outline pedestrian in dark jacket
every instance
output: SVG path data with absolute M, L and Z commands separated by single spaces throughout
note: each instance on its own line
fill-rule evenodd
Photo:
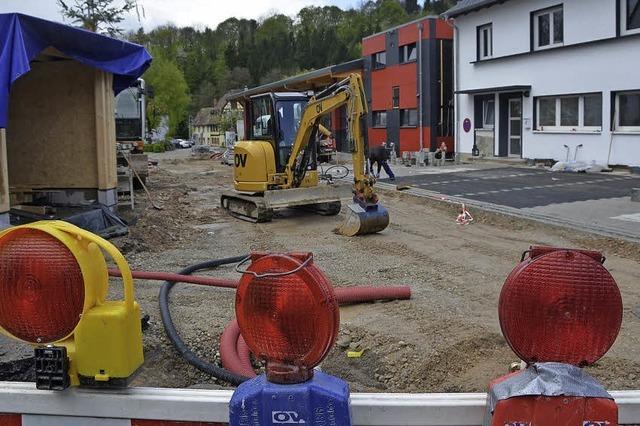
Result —
M 377 164 L 377 171 L 375 174 L 376 179 L 380 176 L 380 172 L 381 168 L 384 168 L 385 172 L 389 177 L 391 181 L 395 180 L 395 176 L 388 163 L 389 157 L 389 153 L 386 148 L 385 143 L 374 147 L 370 150 L 369 157 L 371 171 L 373 172 L 373 167 L 374 163 Z

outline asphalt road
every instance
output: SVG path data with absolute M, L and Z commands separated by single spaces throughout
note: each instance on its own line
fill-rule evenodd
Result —
M 423 174 L 397 177 L 396 185 L 408 185 L 452 196 L 496 204 L 520 209 L 583 201 L 617 198 L 629 196 L 631 189 L 640 187 L 640 175 L 565 173 L 556 173 L 541 169 L 508 167 L 438 174 Z

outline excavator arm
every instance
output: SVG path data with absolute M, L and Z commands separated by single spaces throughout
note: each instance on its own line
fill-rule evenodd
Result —
M 342 106 L 347 106 L 347 139 L 352 156 L 354 179 L 354 190 L 361 200 L 376 203 L 377 199 L 372 188 L 375 180 L 367 171 L 366 156 L 364 140 L 362 129 L 362 121 L 367 112 L 367 105 L 362 80 L 359 74 L 350 74 L 348 77 L 330 86 L 310 99 L 301 118 L 299 127 L 285 171 L 290 188 L 295 187 L 302 178 L 296 174 L 303 156 L 301 154 L 310 147 L 312 138 L 318 130 L 326 135 L 326 130 L 318 122 L 321 117 Z
M 388 211 L 378 203 L 378 198 L 373 189 L 375 179 L 368 171 L 362 122 L 367 112 L 367 104 L 361 75 L 353 73 L 346 78 L 330 86 L 312 97 L 304 110 L 288 162 L 285 168 L 287 187 L 296 187 L 302 181 L 306 167 L 305 158 L 309 158 L 309 152 L 313 147 L 311 142 L 321 124 L 317 123 L 321 117 L 342 106 L 347 106 L 347 140 L 352 157 L 354 178 L 353 193 L 354 204 L 349 205 L 346 222 L 337 230 L 341 234 L 350 236 L 375 232 L 385 229 L 389 222 Z

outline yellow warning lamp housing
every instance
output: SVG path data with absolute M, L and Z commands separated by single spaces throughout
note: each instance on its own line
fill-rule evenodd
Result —
M 66 222 L 58 221 L 41 221 L 26 225 L 10 228 L 0 232 L 0 332 L 35 346 L 36 382 L 38 389 L 62 390 L 69 386 L 114 387 L 125 387 L 143 362 L 143 355 L 140 307 L 135 301 L 132 275 L 126 260 L 114 245 L 100 237 Z M 106 300 L 109 288 L 109 279 L 106 261 L 103 253 L 107 253 L 120 269 L 124 286 L 124 300 Z

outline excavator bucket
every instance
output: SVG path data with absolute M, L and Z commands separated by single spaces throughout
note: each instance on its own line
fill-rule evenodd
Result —
M 352 236 L 376 233 L 386 229 L 389 223 L 389 215 L 387 209 L 380 204 L 369 204 L 364 207 L 356 202 L 348 205 L 346 218 L 342 225 L 336 229 L 336 233 L 346 236 Z

